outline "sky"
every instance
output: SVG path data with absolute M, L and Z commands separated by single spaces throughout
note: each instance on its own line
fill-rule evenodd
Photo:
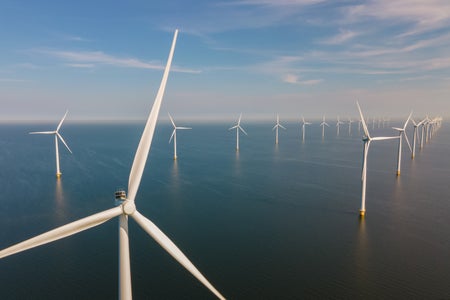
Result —
M 175 28 L 179 29 L 177 44 L 160 116 L 166 119 L 168 111 L 175 119 L 198 120 L 234 120 L 243 112 L 243 119 L 274 119 L 278 112 L 281 119 L 319 118 L 324 114 L 329 118 L 356 117 L 358 113 L 355 103 L 358 99 L 366 116 L 406 118 L 412 109 L 417 120 L 427 115 L 450 117 L 450 1 L 446 0 L 278 0 L 122 1 L 38 1 L 0 0 L 0 121 L 59 120 L 68 108 L 68 120 L 144 120 L 147 116 L 159 86 Z

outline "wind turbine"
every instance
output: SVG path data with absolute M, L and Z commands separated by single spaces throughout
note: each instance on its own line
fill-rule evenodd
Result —
M 339 116 L 337 116 L 337 121 L 336 125 L 337 129 L 337 136 L 339 136 L 340 129 L 340 125 L 345 123 L 341 121 L 340 120 Z
M 282 126 L 279 122 L 279 116 L 277 113 L 277 122 L 275 126 L 274 126 L 272 130 L 275 130 L 276 128 L 276 139 L 275 143 L 278 144 L 278 128 L 281 127 L 281 128 L 286 130 L 286 128 Z
M 350 120 L 352 119 L 350 117 L 348 122 L 349 126 L 349 137 L 351 134 L 351 124 L 355 121 Z
M 418 140 L 418 133 L 419 135 L 418 129 L 419 125 L 420 127 L 426 119 L 423 120 L 417 123 L 416 123 L 414 119 L 411 119 L 411 120 L 413 123 L 414 128 L 413 135 L 413 140 L 412 153 L 411 157 L 413 160 L 415 156 L 416 140 L 417 138 Z
M 0 258 L 1 258 L 70 236 L 101 224 L 115 217 L 119 217 L 119 299 L 131 299 L 132 295 L 128 232 L 128 218 L 131 217 L 158 243 L 173 257 L 220 299 L 225 299 L 208 281 L 170 239 L 151 221 L 137 211 L 135 204 L 135 197 L 139 188 L 140 183 L 150 148 L 159 112 L 170 68 L 175 47 L 178 30 L 176 30 L 174 34 L 172 45 L 159 90 L 148 118 L 140 141 L 136 152 L 129 176 L 128 189 L 128 198 L 123 190 L 115 193 L 116 197 L 116 207 L 101 212 L 62 226 L 12 246 L 0 251 Z
M 322 138 L 324 138 L 324 127 L 326 126 L 330 127 L 329 126 L 325 121 L 325 115 L 323 115 L 323 120 L 321 124 L 319 125 L 322 126 Z
M 371 137 L 366 124 L 360 107 L 358 102 L 356 102 L 360 115 L 363 127 L 364 133 L 365 134 L 362 139 L 363 143 L 363 153 L 362 170 L 362 174 L 361 181 L 362 179 L 361 192 L 362 192 L 361 197 L 361 201 L 360 216 L 364 218 L 365 212 L 366 185 L 367 167 L 367 158 L 371 140 L 372 141 L 381 140 L 395 139 L 399 138 L 395 136 L 393 137 Z
M 405 131 L 407 125 L 412 115 L 412 111 L 404 124 L 403 128 L 393 127 L 392 126 L 393 129 L 398 131 L 399 135 L 398 134 L 399 139 L 398 150 L 397 168 L 397 172 L 396 173 L 398 177 L 400 174 L 401 164 L 401 160 L 402 140 L 402 136 L 404 135 L 410 150 L 412 152 L 411 146 L 409 142 L 408 138 Z
M 241 131 L 246 135 L 248 135 L 245 131 L 240 125 L 242 114 L 242 112 L 239 117 L 237 125 L 233 126 L 234 127 L 229 128 L 229 130 L 236 129 L 236 151 L 239 151 L 239 131 Z
M 306 125 L 310 125 L 313 123 L 307 122 L 305 122 L 305 120 L 303 116 L 302 117 L 302 140 L 304 143 L 305 137 L 305 129 Z
M 186 130 L 191 129 L 193 128 L 185 127 L 177 127 L 174 122 L 173 119 L 170 114 L 168 114 L 171 122 L 172 124 L 174 129 L 171 136 L 169 140 L 169 144 L 172 140 L 173 138 L 174 142 L 174 160 L 178 159 L 177 158 L 177 147 L 176 132 L 178 129 L 182 130 Z
M 68 111 L 66 111 L 66 112 L 56 128 L 57 129 L 53 131 L 33 132 L 28 133 L 31 134 L 39 134 L 54 135 L 55 143 L 56 163 L 56 177 L 59 179 L 61 176 L 59 159 L 59 155 L 58 138 L 63 143 L 70 153 L 72 153 L 72 152 L 61 135 L 60 136 L 59 129 L 61 128 L 62 124 L 65 119 L 67 115 Z

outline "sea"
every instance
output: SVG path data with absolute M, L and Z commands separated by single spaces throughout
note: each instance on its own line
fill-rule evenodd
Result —
M 279 144 L 275 146 L 275 135 L 272 122 L 250 122 L 241 124 L 249 136 L 240 134 L 240 150 L 236 151 L 236 132 L 228 130 L 234 123 L 184 123 L 193 129 L 177 133 L 178 160 L 173 160 L 173 144 L 168 144 L 172 129 L 170 123 L 158 122 L 153 142 L 136 199 L 137 210 L 151 220 L 176 244 L 215 287 L 228 299 L 450 299 L 450 131 L 450 124 L 445 123 L 421 149 L 417 144 L 416 156 L 413 160 L 407 145 L 403 143 L 401 175 L 396 177 L 398 140 L 372 142 L 368 156 L 366 217 L 358 217 L 361 203 L 362 132 L 354 122 L 349 135 L 348 125 L 341 126 L 339 137 L 333 122 L 322 139 L 319 119 L 306 128 L 305 141 L 301 140 L 301 127 L 299 122 L 281 123 L 288 129 L 279 131 Z M 58 181 L 55 176 L 55 152 L 53 136 L 29 135 L 30 131 L 52 130 L 56 125 L 52 123 L 0 124 L 0 250 L 62 225 L 114 207 L 114 191 L 128 186 L 128 177 L 144 123 L 90 124 L 72 123 L 68 120 L 59 131 L 73 152 L 69 153 L 61 143 L 59 147 L 62 176 Z M 0 299 L 118 299 L 118 218 L 60 240 L 0 259 Z M 130 218 L 129 229 L 133 298 L 138 299 L 214 299 L 214 295 L 169 255 Z M 372 136 L 397 135 L 391 127 L 401 123 L 392 121 L 389 126 L 370 128 Z M 406 131 L 412 143 L 412 125 Z

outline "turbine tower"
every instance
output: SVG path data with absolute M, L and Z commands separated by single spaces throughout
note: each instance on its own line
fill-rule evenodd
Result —
M 279 127 L 285 130 L 286 130 L 286 128 L 282 126 L 279 122 L 279 116 L 277 113 L 277 121 L 275 126 L 274 126 L 272 130 L 275 130 L 276 128 L 276 137 L 275 144 L 278 144 L 278 131 L 279 131 L 278 129 Z
M 57 129 L 53 131 L 33 132 L 28 133 L 31 134 L 39 134 L 54 135 L 55 144 L 56 164 L 56 178 L 58 179 L 60 178 L 62 174 L 60 170 L 59 154 L 58 139 L 63 143 L 70 153 L 72 153 L 72 152 L 63 138 L 60 134 L 59 131 L 67 115 L 68 111 L 66 111 L 66 112 L 56 128 Z
M 171 136 L 169 140 L 169 144 L 172 140 L 173 138 L 174 142 L 174 160 L 178 159 L 177 158 L 177 148 L 176 131 L 179 130 L 186 130 L 191 129 L 193 128 L 185 127 L 177 127 L 174 122 L 173 119 L 170 114 L 168 114 L 171 122 L 174 128 Z
M 229 129 L 229 130 L 236 129 L 236 151 L 239 151 L 239 131 L 241 131 L 246 135 L 248 135 L 245 131 L 240 125 L 242 114 L 242 112 L 239 117 L 238 121 L 236 125 L 230 128 Z
M 175 47 L 178 30 L 176 30 L 174 36 L 170 52 L 159 89 L 141 137 L 132 165 L 129 177 L 128 188 L 128 197 L 124 191 L 116 191 L 116 206 L 112 208 L 57 228 L 12 246 L 0 251 L 0 258 L 1 258 L 67 237 L 101 224 L 115 217 L 119 217 L 119 299 L 132 299 L 131 273 L 130 266 L 128 228 L 128 221 L 129 217 L 133 218 L 144 230 L 174 258 L 190 272 L 196 278 L 220 299 L 225 299 L 209 282 L 170 239 L 150 220 L 138 212 L 135 203 L 135 199 L 140 183 L 150 148 L 170 68 Z
M 324 138 L 324 130 L 325 126 L 326 126 L 330 127 L 329 126 L 325 121 L 325 115 L 323 115 L 323 120 L 320 125 L 322 128 L 322 138 Z
M 337 121 L 336 125 L 337 129 L 337 136 L 339 136 L 340 130 L 340 125 L 345 123 L 341 121 L 340 120 L 339 116 L 337 116 Z
M 366 124 L 360 107 L 358 102 L 356 102 L 360 115 L 363 127 L 364 133 L 365 134 L 362 139 L 363 143 L 363 151 L 362 170 L 362 174 L 361 181 L 362 179 L 361 190 L 361 201 L 360 216 L 364 218 L 366 209 L 365 208 L 366 188 L 367 166 L 367 159 L 371 140 L 372 141 L 381 140 L 395 139 L 399 138 L 395 136 L 393 137 L 371 137 Z
M 307 122 L 305 122 L 305 120 L 303 116 L 302 117 L 302 140 L 304 143 L 305 139 L 305 129 L 306 125 L 310 125 L 313 123 Z
M 405 131 L 407 125 L 412 115 L 412 111 L 404 124 L 403 128 L 393 127 L 392 128 L 397 131 L 398 131 L 399 135 L 398 136 L 399 140 L 398 149 L 397 168 L 396 176 L 397 175 L 398 177 L 400 175 L 401 165 L 401 161 L 402 141 L 402 136 L 405 136 L 405 138 L 409 147 L 410 151 L 412 152 L 411 146 L 409 142 L 408 138 Z

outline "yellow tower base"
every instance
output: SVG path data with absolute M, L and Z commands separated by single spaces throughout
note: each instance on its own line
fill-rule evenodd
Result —
M 400 176 L 400 171 L 397 171 L 396 174 L 398 176 Z
M 61 175 L 61 173 L 57 173 L 56 176 L 57 179 L 60 179 Z
M 360 217 L 364 217 L 365 215 L 365 210 L 360 210 Z

